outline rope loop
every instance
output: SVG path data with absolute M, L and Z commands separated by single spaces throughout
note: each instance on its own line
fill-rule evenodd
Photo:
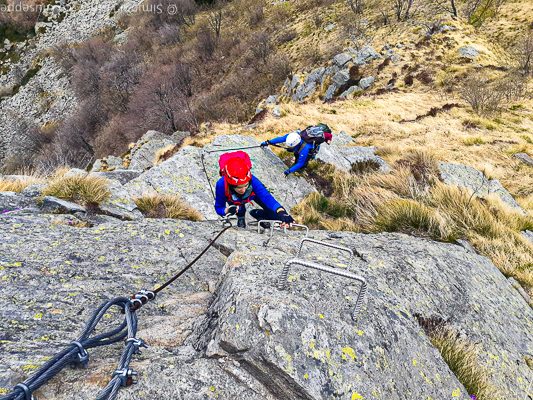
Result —
M 89 355 L 88 353 L 81 343 L 77 341 L 73 341 L 70 343 L 78 348 L 78 359 L 77 363 L 83 367 L 83 368 L 87 368 L 89 360 Z
M 118 377 L 121 383 L 121 386 L 125 387 L 129 386 L 138 382 L 137 378 L 138 374 L 137 372 L 129 368 L 125 368 L 121 369 L 118 369 L 113 372 L 113 377 Z
M 145 341 L 139 338 L 132 337 L 125 340 L 126 345 L 129 345 L 127 344 L 132 343 L 135 348 L 135 354 L 141 354 L 140 348 L 148 348 L 148 346 Z
M 34 400 L 34 398 L 29 387 L 23 383 L 19 383 L 14 387 L 14 391 L 16 391 L 18 389 L 24 393 L 24 400 Z

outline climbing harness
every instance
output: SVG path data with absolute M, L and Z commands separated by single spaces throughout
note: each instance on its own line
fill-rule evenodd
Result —
M 88 364 L 89 358 L 88 349 L 112 344 L 122 341 L 126 343 L 117 368 L 112 374 L 112 378 L 106 387 L 97 395 L 96 400 L 114 400 L 121 386 L 128 386 L 137 382 L 137 372 L 129 367 L 133 355 L 140 353 L 139 349 L 147 346 L 143 340 L 136 337 L 138 321 L 137 311 L 144 305 L 155 298 L 157 294 L 171 284 L 182 275 L 198 261 L 216 241 L 221 235 L 233 226 L 230 220 L 230 216 L 226 215 L 222 220 L 224 227 L 211 241 L 196 258 L 163 284 L 153 291 L 141 290 L 130 298 L 124 297 L 118 297 L 101 304 L 89 319 L 81 335 L 69 345 L 50 359 L 31 376 L 23 382 L 16 385 L 10 393 L 0 396 L 0 400 L 33 400 L 33 393 L 55 376 L 68 365 L 78 365 L 85 368 Z M 106 332 L 91 337 L 97 325 L 112 307 L 118 307 L 124 315 L 124 319 L 120 325 Z
M 305 237 L 301 240 L 298 252 L 296 257 L 287 261 L 278 280 L 278 290 L 288 290 L 288 278 L 290 267 L 293 265 L 297 265 L 336 275 L 360 282 L 361 284 L 352 316 L 353 321 L 356 321 L 361 309 L 367 290 L 367 284 L 364 278 L 349 271 L 352 264 L 354 253 L 351 249 L 344 247 Z M 348 253 L 349 257 L 347 270 L 336 268 L 305 260 L 299 258 L 304 244 L 307 242 L 317 245 L 332 248 Z M 362 256 L 358 253 L 355 253 L 360 257 Z

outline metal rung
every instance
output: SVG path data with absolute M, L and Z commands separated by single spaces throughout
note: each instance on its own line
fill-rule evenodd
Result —
M 299 248 L 296 257 L 300 257 L 300 256 L 304 243 L 307 242 L 313 243 L 321 246 L 333 248 L 337 250 L 338 250 L 349 253 L 350 257 L 348 261 L 348 270 L 352 265 L 352 263 L 354 254 L 352 250 L 346 247 L 340 246 L 325 242 L 306 237 L 301 240 Z
M 257 232 L 260 233 L 261 227 L 261 223 L 265 222 L 270 224 L 270 233 L 268 239 L 263 242 L 263 246 L 266 247 L 272 238 L 274 233 L 274 229 L 281 230 L 281 224 L 284 222 L 277 220 L 259 220 L 258 223 L 257 228 Z M 298 224 L 291 224 L 291 227 L 301 228 L 305 230 L 305 237 L 307 237 L 309 233 L 309 229 L 306 225 Z M 287 233 L 287 227 L 284 227 L 283 230 L 284 233 Z
M 289 270 L 291 265 L 298 265 L 313 269 L 332 274 L 360 282 L 362 284 L 358 294 L 352 318 L 355 322 L 357 320 L 365 295 L 366 297 L 367 285 L 366 280 L 362 277 L 350 272 L 312 262 L 299 259 L 290 259 L 285 265 L 278 282 L 278 290 L 288 290 L 288 278 Z

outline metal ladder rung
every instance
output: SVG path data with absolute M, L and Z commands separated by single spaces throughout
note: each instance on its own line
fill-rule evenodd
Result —
M 335 268 L 304 260 L 298 259 L 290 259 L 285 265 L 282 273 L 279 278 L 278 285 L 279 290 L 288 290 L 288 276 L 291 265 L 299 265 L 304 267 L 313 269 L 332 274 L 357 281 L 361 283 L 361 287 L 358 294 L 354 310 L 351 318 L 356 321 L 361 309 L 364 298 L 366 296 L 367 286 L 366 280 L 362 277 L 351 272 L 342 270 Z

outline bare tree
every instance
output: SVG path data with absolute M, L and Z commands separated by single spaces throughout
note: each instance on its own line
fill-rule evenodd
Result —
M 369 21 L 360 17 L 354 18 L 347 18 L 342 21 L 342 25 L 344 32 L 349 39 L 351 44 L 357 51 L 366 45 L 372 43 L 375 34 L 375 30 L 372 27 Z
M 464 81 L 459 90 L 460 97 L 467 102 L 477 114 L 489 114 L 498 110 L 504 98 L 503 94 L 500 90 L 496 90 L 495 86 L 490 82 L 488 78 L 478 73 L 477 73 L 470 76 Z
M 270 37 L 267 32 L 260 32 L 254 36 L 253 40 L 253 44 L 251 48 L 253 54 L 256 59 L 263 61 L 257 66 L 265 65 L 268 57 L 272 51 L 272 46 L 271 42 Z
M 356 15 L 360 15 L 363 13 L 364 5 L 364 1 L 362 0 L 347 0 L 348 4 L 350 8 Z
M 137 129 L 144 130 L 155 126 L 164 132 L 170 133 L 185 128 L 198 129 L 198 123 L 192 105 L 192 92 L 190 70 L 187 66 L 179 64 L 177 66 L 167 65 L 151 71 L 144 75 L 140 86 L 130 101 L 129 115 L 136 115 L 135 122 Z
M 529 29 L 520 40 L 514 52 L 516 56 L 519 68 L 525 76 L 533 74 L 533 30 Z
M 109 109 L 115 112 L 126 112 L 129 99 L 135 87 L 139 83 L 142 73 L 141 62 L 141 58 L 139 54 L 135 52 L 129 52 L 117 51 L 105 65 L 101 69 L 101 76 L 104 83 L 102 93 L 103 101 Z
M 218 41 L 220 37 L 223 17 L 223 10 L 224 0 L 218 0 L 215 4 L 214 9 L 209 13 L 208 18 L 208 22 L 215 35 L 216 40 Z
M 414 0 L 394 0 L 393 4 L 395 13 L 398 22 L 399 21 L 405 21 L 411 18 L 412 14 L 412 9 L 414 2 Z
M 450 11 L 452 15 L 453 16 L 457 18 L 458 16 L 458 14 L 455 0 L 450 0 Z
M 196 50 L 200 58 L 204 60 L 207 60 L 211 58 L 216 49 L 217 44 L 215 35 L 213 31 L 207 26 L 203 26 L 198 29 L 197 34 L 197 43 Z
M 465 14 L 470 24 L 476 27 L 480 27 L 486 20 L 496 15 L 501 7 L 505 2 L 507 0 L 467 0 L 465 7 Z
M 456 0 L 430 0 L 428 3 L 434 14 L 434 15 L 445 12 L 450 14 L 454 17 L 458 17 L 458 12 Z

